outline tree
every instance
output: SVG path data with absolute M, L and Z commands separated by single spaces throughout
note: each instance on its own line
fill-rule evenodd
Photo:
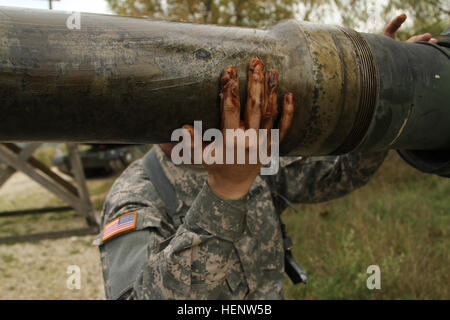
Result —
M 408 17 L 407 21 L 397 34 L 399 40 L 405 40 L 415 34 L 420 34 L 429 32 L 435 35 L 441 33 L 444 29 L 450 25 L 449 14 L 450 16 L 450 2 L 447 0 L 388 0 L 384 1 L 374 0 L 368 0 L 364 1 L 358 0 L 301 0 L 297 2 L 300 6 L 300 12 L 296 15 L 303 20 L 317 22 L 324 22 L 342 25 L 362 31 L 375 33 L 381 32 L 384 26 L 397 15 L 401 13 L 406 13 Z
M 382 4 L 376 0 L 237 0 L 108 0 L 111 7 L 117 14 L 136 16 L 146 16 L 156 19 L 225 25 L 231 25 L 257 27 L 272 25 L 281 20 L 292 18 L 320 23 L 330 23 L 342 25 L 368 32 L 380 32 L 385 24 L 401 11 L 408 14 L 408 21 L 398 34 L 399 39 L 404 40 L 413 34 L 428 32 L 437 34 L 450 24 L 449 16 L 450 10 L 449 0 L 387 0 Z
M 111 8 L 119 14 L 137 16 L 146 16 L 158 19 L 162 18 L 174 21 L 179 21 L 225 25 L 231 25 L 255 27 L 273 24 L 280 20 L 294 18 L 294 0 L 166 0 L 166 8 L 163 8 L 163 1 L 155 0 L 108 0 Z

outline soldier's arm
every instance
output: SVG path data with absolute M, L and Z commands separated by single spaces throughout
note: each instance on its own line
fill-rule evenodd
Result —
M 153 299 L 219 298 L 237 286 L 227 284 L 237 281 L 227 279 L 232 268 L 239 268 L 239 262 L 230 259 L 236 240 L 240 239 L 245 227 L 245 218 L 247 210 L 247 192 L 260 170 L 262 164 L 214 164 L 208 165 L 204 164 L 209 177 L 188 211 L 184 221 L 175 231 L 159 200 L 155 198 L 156 192 L 146 178 L 142 166 L 138 164 L 130 167 L 115 184 L 110 192 L 104 208 L 105 225 L 125 214 L 133 212 L 139 216 L 141 224 L 114 239 L 104 239 L 101 248 L 108 298 L 131 297 Z M 223 130 L 240 128 L 247 129 L 271 128 L 277 112 L 277 99 L 278 73 L 274 70 L 269 70 L 264 76 L 264 63 L 255 57 L 250 63 L 249 74 L 248 96 L 244 119 L 240 119 L 238 76 L 234 67 L 230 66 L 225 69 L 222 78 L 221 109 Z M 292 119 L 293 102 L 291 94 L 286 94 L 284 98 L 281 132 L 286 132 Z M 244 287 L 239 293 L 233 291 L 233 296 L 243 297 L 246 291 Z M 231 141 L 226 143 L 227 148 L 236 148 L 236 142 Z M 193 140 L 194 134 L 194 127 L 186 125 Z M 267 96 L 264 100 L 264 86 L 268 87 Z M 195 284 L 197 290 L 191 290 Z
M 265 154 L 270 154 L 272 139 L 267 136 L 266 144 L 262 143 L 263 139 L 237 139 L 236 137 L 228 139 L 227 134 L 231 132 L 259 136 L 270 135 L 275 121 L 278 117 L 278 83 L 279 73 L 273 69 L 264 71 L 265 67 L 263 61 L 258 58 L 253 58 L 250 62 L 248 71 L 247 102 L 245 108 L 241 113 L 239 90 L 239 76 L 234 66 L 230 66 L 224 69 L 221 79 L 222 87 L 220 98 L 222 135 L 224 136 L 223 143 L 213 142 L 214 148 L 220 150 L 221 163 L 213 161 L 209 162 L 205 152 L 201 150 L 204 157 L 202 164 L 208 174 L 207 181 L 212 190 L 225 199 L 235 199 L 245 196 L 264 165 L 258 156 L 264 148 Z M 295 108 L 293 95 L 290 91 L 283 95 L 282 111 L 279 123 L 279 140 L 283 139 L 291 125 Z M 196 135 L 195 128 L 190 125 L 186 125 L 182 127 L 188 131 L 191 137 L 191 143 L 192 149 L 191 153 L 193 160 L 195 141 L 194 136 Z M 238 158 L 238 148 L 242 153 L 242 162 Z M 257 157 L 254 162 L 249 160 Z M 203 149 L 208 144 L 203 143 Z
M 273 187 L 282 195 L 292 202 L 301 203 L 311 203 L 327 201 L 343 196 L 360 187 L 366 184 L 382 163 L 388 151 L 375 152 L 377 153 L 366 154 L 352 153 L 339 156 L 329 156 L 311 157 L 295 161 L 281 168 L 277 175 L 269 179 Z
M 219 299 L 230 294 L 227 281 L 232 266 L 229 262 L 230 255 L 234 249 L 234 242 L 240 238 L 245 228 L 246 199 L 224 200 L 213 193 L 205 182 L 202 190 L 197 196 L 193 204 L 186 214 L 184 222 L 178 229 L 173 237 L 165 240 L 155 234 L 153 239 L 162 246 L 154 248 L 149 254 L 148 266 L 144 269 L 138 278 L 134 287 L 134 292 L 137 298 L 142 299 Z
M 175 230 L 172 221 L 165 213 L 163 204 L 147 177 L 141 165 L 137 162 L 129 167 L 116 182 L 106 200 L 102 222 L 102 227 L 119 217 L 134 211 L 137 215 L 137 222 L 135 227 L 103 241 L 99 240 L 107 298 L 169 299 L 216 298 L 224 291 L 229 291 L 226 280 L 230 268 L 229 257 L 234 247 L 233 242 L 240 237 L 244 229 L 244 218 L 246 211 L 246 198 L 234 200 L 223 200 L 212 192 L 206 183 L 185 216 L 184 223 Z M 191 287 L 197 285 L 204 286 L 205 290 L 197 290 L 193 297 Z

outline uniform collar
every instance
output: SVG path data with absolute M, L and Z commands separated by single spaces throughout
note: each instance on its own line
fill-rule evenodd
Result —
M 184 164 L 176 165 L 171 160 L 162 150 L 159 145 L 153 147 L 156 148 L 156 155 L 162 167 L 165 174 L 175 189 L 179 197 L 185 202 L 190 203 L 193 199 L 192 195 L 197 195 L 201 189 L 207 176 L 207 172 L 204 168 L 196 166 Z

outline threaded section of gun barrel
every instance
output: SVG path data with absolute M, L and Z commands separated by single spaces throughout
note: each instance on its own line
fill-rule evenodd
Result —
M 353 126 L 344 143 L 337 149 L 332 154 L 340 154 L 354 150 L 364 137 L 368 129 L 374 113 L 377 95 L 377 72 L 375 60 L 371 48 L 365 39 L 357 32 L 350 29 L 339 27 L 340 30 L 349 38 L 355 49 L 355 57 L 359 72 L 360 92 L 357 113 Z

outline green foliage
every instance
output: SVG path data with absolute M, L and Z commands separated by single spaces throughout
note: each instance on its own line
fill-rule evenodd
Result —
M 293 8 L 294 0 L 234 0 L 230 1 L 224 0 L 167 0 L 167 6 L 164 11 L 162 1 L 154 0 L 108 0 L 112 9 L 120 14 L 139 16 L 146 16 L 159 19 L 162 18 L 174 21 L 179 21 L 225 25 L 251 26 L 253 27 L 260 26 L 264 24 L 272 24 L 283 19 L 294 18 L 294 13 Z
M 35 151 L 34 156 L 35 158 L 43 163 L 47 166 L 52 166 L 52 160 L 54 156 L 58 153 L 58 150 L 61 150 L 61 146 L 53 144 L 44 144 Z
M 285 293 L 287 299 L 450 299 L 447 267 L 450 262 L 450 200 L 448 196 L 450 189 L 450 179 L 420 173 L 406 164 L 392 152 L 379 171 L 371 180 L 368 185 L 340 199 L 320 204 L 298 206 L 299 213 L 287 209 L 283 218 L 294 243 L 294 254 L 309 274 L 309 281 L 307 285 L 292 285 L 290 281 L 286 280 Z M 381 272 L 381 290 L 369 290 L 365 284 L 369 275 L 366 271 L 369 265 L 379 265 Z
M 405 40 L 414 34 L 429 32 L 433 34 L 438 34 L 450 24 L 449 16 L 450 12 L 448 0 L 429 0 L 425 1 L 409 0 L 389 0 L 381 4 L 375 0 L 366 1 L 356 0 L 166 0 L 108 0 L 112 10 L 122 15 L 143 16 L 159 19 L 199 23 L 256 27 L 271 25 L 283 19 L 296 18 L 302 20 L 320 23 L 333 23 L 355 28 L 362 26 L 363 30 L 371 32 L 381 32 L 384 25 L 402 11 L 408 14 L 408 27 L 403 27 L 399 33 L 399 39 Z

